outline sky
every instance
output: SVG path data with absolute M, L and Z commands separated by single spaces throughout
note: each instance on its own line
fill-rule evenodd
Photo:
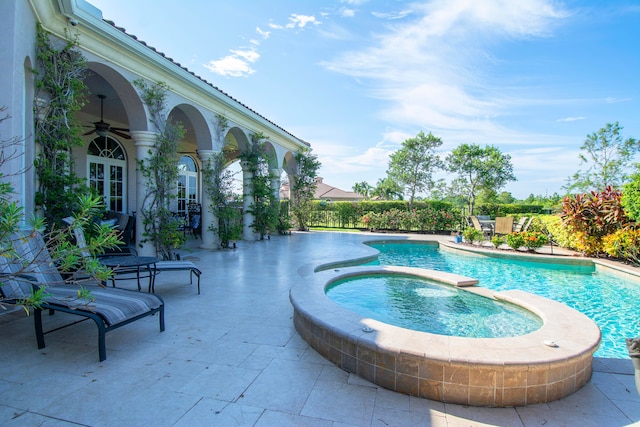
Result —
M 275 0 L 235 0 L 231 2 L 203 0 L 88 0 L 108 19 L 284 129 L 310 144 L 322 165 L 319 172 L 325 183 L 350 192 L 355 183 L 365 181 L 373 186 L 386 175 L 390 155 L 407 139 L 429 131 L 444 142 L 437 150 L 442 157 L 461 144 L 493 145 L 511 158 L 517 180 L 501 188 L 521 200 L 531 195 L 563 194 L 567 178 L 582 168 L 578 155 L 586 137 L 611 123 L 620 122 L 623 138 L 640 136 L 640 0 L 517 0 L 329 0 L 317 1 Z M 456 174 L 440 173 L 437 177 L 450 181 Z

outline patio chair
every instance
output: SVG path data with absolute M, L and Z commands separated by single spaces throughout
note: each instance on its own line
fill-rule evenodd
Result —
M 510 234 L 513 230 L 513 217 L 497 217 L 496 220 L 494 233 L 498 235 L 503 235 Z
M 185 260 L 167 260 L 165 261 L 157 261 L 154 265 L 154 279 L 150 281 L 149 292 L 154 293 L 155 291 L 155 273 L 162 271 L 190 271 L 190 284 L 193 284 L 193 276 L 197 276 L 197 286 L 198 294 L 200 294 L 200 279 L 201 271 L 193 262 Z M 73 231 L 76 241 L 77 246 L 82 250 L 82 256 L 92 256 L 87 249 L 86 251 L 86 241 L 82 227 L 74 227 Z M 73 218 L 69 217 L 63 220 L 70 225 L 72 224 Z M 108 256 L 114 255 L 111 252 Z
M 38 348 L 45 348 L 45 335 L 89 319 L 94 321 L 98 329 L 98 339 L 99 359 L 102 363 L 106 358 L 106 333 L 148 316 L 158 314 L 160 332 L 164 331 L 164 301 L 156 295 L 123 289 L 102 287 L 93 282 L 82 283 L 91 292 L 91 300 L 81 299 L 78 295 L 79 285 L 66 284 L 53 262 L 42 236 L 14 236 L 13 245 L 20 259 L 9 260 L 5 256 L 0 257 L 0 293 L 8 304 L 18 304 L 43 286 L 45 295 L 43 303 L 38 307 L 33 307 L 35 331 Z M 45 331 L 43 327 L 42 310 L 48 310 L 51 316 L 57 311 L 83 318 L 82 319 Z
M 482 224 L 476 216 L 472 216 L 470 217 L 472 225 L 478 230 L 483 232 L 487 238 L 491 237 L 493 233 L 493 228 L 491 224 Z
M 527 221 L 528 217 L 521 217 L 518 222 L 519 223 L 516 223 L 513 229 L 513 232 L 521 232 L 524 226 Z

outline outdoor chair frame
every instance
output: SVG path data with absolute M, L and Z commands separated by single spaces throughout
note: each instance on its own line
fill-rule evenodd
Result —
M 148 316 L 158 315 L 160 331 L 165 331 L 164 310 L 164 301 L 159 296 L 125 289 L 107 288 L 92 284 L 85 287 L 90 290 L 93 301 L 81 303 L 71 295 L 77 295 L 78 286 L 66 284 L 55 266 L 42 237 L 38 235 L 34 237 L 17 237 L 12 240 L 20 257 L 20 262 L 11 262 L 4 257 L 0 257 L 0 293 L 5 299 L 4 303 L 17 304 L 29 297 L 44 285 L 45 299 L 38 307 L 33 307 L 35 331 L 38 349 L 45 348 L 45 335 L 87 320 L 93 320 L 98 328 L 98 343 L 99 359 L 102 363 L 106 358 L 106 334 L 114 330 Z M 51 316 L 57 311 L 81 317 L 82 319 L 45 331 L 43 326 L 42 313 L 46 309 Z M 25 261 L 31 261 L 31 269 L 19 275 L 11 274 L 21 270 Z

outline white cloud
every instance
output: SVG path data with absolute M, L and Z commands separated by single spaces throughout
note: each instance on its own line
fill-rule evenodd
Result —
M 207 64 L 203 64 L 203 66 L 212 72 L 219 75 L 229 77 L 238 77 L 252 74 L 256 71 L 251 68 L 251 64 L 256 62 L 260 57 L 259 53 L 253 50 L 231 50 L 232 55 L 228 55 L 218 60 L 209 61 Z
M 341 8 L 339 12 L 339 15 L 342 17 L 354 17 L 355 15 L 355 11 L 354 9 L 346 8 Z
M 374 11 L 370 13 L 375 17 L 382 19 L 391 20 L 401 19 L 413 13 L 413 10 L 407 9 L 409 10 L 404 10 L 396 12 L 380 12 Z
M 279 30 L 285 28 L 281 25 L 272 23 L 270 23 L 268 24 L 269 28 L 271 28 L 275 30 Z
M 270 38 L 269 37 L 271 33 L 270 31 L 265 31 L 258 27 L 256 27 L 256 32 L 264 39 Z
M 315 16 L 305 15 L 292 14 L 289 18 L 289 23 L 284 27 L 289 28 L 304 28 L 308 24 L 312 24 L 317 25 L 321 23 L 316 20 Z
M 387 32 L 373 36 L 373 44 L 359 51 L 344 52 L 332 61 L 323 63 L 326 68 L 364 81 L 364 87 L 373 87 L 368 95 L 391 103 L 379 114 L 380 118 L 397 126 L 432 131 L 439 136 L 443 133 L 468 135 L 475 141 L 515 138 L 511 143 L 529 139 L 515 131 L 504 129 L 497 120 L 512 111 L 514 104 L 523 109 L 534 103 L 540 104 L 539 93 L 531 93 L 512 86 L 507 87 L 504 81 L 495 79 L 493 69 L 489 73 L 488 64 L 494 67 L 499 61 L 488 50 L 499 41 L 549 36 L 560 20 L 569 15 L 551 0 L 524 0 L 518 1 L 498 0 L 477 2 L 468 0 L 435 0 L 421 4 L 412 4 L 413 14 L 411 19 L 390 22 Z M 532 95 L 532 99 L 527 99 L 527 94 Z
M 362 5 L 368 2 L 370 0 L 340 0 L 341 3 L 350 4 L 348 5 L 357 6 Z
M 576 121 L 585 120 L 585 117 L 579 116 L 575 117 L 568 117 L 555 120 L 558 122 L 572 122 Z

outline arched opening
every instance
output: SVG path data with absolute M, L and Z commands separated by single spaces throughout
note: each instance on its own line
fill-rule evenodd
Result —
M 87 150 L 87 185 L 103 197 L 104 204 L 108 210 L 123 213 L 127 212 L 125 192 L 126 186 L 126 153 L 119 141 L 112 137 L 108 136 L 98 136 L 89 143 Z
M 181 215 L 187 215 L 189 212 L 189 205 L 194 205 L 199 204 L 198 177 L 198 173 L 196 161 L 190 155 L 182 155 L 178 163 L 179 175 L 177 186 L 177 213 Z

